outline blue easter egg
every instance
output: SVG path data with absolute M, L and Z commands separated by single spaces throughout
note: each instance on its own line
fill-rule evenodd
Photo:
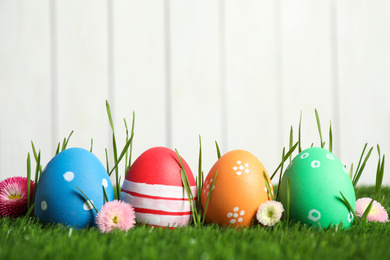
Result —
M 35 198 L 35 212 L 38 219 L 45 223 L 59 223 L 77 228 L 82 228 L 94 225 L 95 217 L 97 213 L 92 204 L 99 210 L 105 202 L 104 192 L 103 187 L 104 187 L 109 201 L 114 200 L 114 193 L 112 184 L 106 170 L 98 158 L 90 152 L 81 148 L 69 148 L 56 155 L 47 165 L 41 175 L 36 189 Z M 80 192 L 80 190 L 87 196 L 89 200 Z

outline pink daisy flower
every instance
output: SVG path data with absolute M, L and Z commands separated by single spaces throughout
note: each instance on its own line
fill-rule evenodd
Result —
M 388 214 L 385 209 L 380 203 L 375 200 L 374 200 L 372 204 L 371 210 L 369 212 L 367 216 L 367 220 L 370 222 L 377 221 L 381 223 L 387 222 L 388 220 Z M 361 198 L 356 201 L 356 214 L 361 218 L 364 212 L 370 203 L 372 199 L 370 198 Z
M 135 213 L 133 207 L 129 204 L 123 201 L 114 200 L 106 203 L 102 206 L 99 212 L 97 213 L 95 222 L 102 233 L 107 233 L 112 231 L 116 229 L 128 231 L 130 229 L 134 227 L 135 223 Z
M 28 198 L 27 193 L 27 177 L 11 177 L 6 179 L 0 183 L 0 216 L 18 217 L 26 214 L 28 209 L 27 208 L 27 202 Z M 34 181 L 30 180 L 30 199 L 32 202 L 34 190 Z
M 256 217 L 257 219 L 262 225 L 267 226 L 272 226 L 276 224 L 281 218 L 284 210 L 283 206 L 280 202 L 276 201 L 268 201 L 262 204 L 261 204 L 257 211 Z

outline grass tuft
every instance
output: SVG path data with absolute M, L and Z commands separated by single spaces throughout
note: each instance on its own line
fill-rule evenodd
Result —
M 220 159 L 221 158 L 221 154 L 219 146 L 216 140 L 215 142 L 217 153 L 217 158 Z
M 132 148 L 132 144 L 134 133 L 135 114 L 133 111 L 132 129 L 130 139 L 128 136 L 128 132 L 126 120 L 124 120 L 125 124 L 126 132 L 126 143 L 118 158 L 118 152 L 116 139 L 111 109 L 108 101 L 106 99 L 106 110 L 112 132 L 112 142 L 113 154 L 114 164 L 113 168 L 109 171 L 109 167 L 107 149 L 105 150 L 106 160 L 106 168 L 110 177 L 114 170 L 115 172 L 115 178 L 116 184 L 115 197 L 118 198 L 120 197 L 121 189 L 120 181 L 122 176 L 119 176 L 119 171 L 118 167 L 123 158 L 126 157 L 125 162 L 125 170 L 124 176 L 130 167 L 131 161 Z M 130 153 L 130 157 L 128 158 L 128 153 Z M 130 152 L 129 151 L 130 148 Z
M 352 182 L 354 187 L 356 187 L 359 180 L 362 174 L 365 167 L 366 163 L 368 160 L 371 154 L 373 147 L 371 147 L 366 156 L 362 164 L 361 164 L 363 156 L 364 156 L 365 151 L 367 147 L 367 143 L 366 143 L 361 154 L 355 174 L 354 174 Z
M 320 120 L 320 119 L 317 109 L 315 109 L 315 113 L 317 124 L 319 134 L 320 138 L 320 145 L 323 149 L 324 148 L 325 142 L 323 142 L 322 135 Z
M 282 166 L 285 162 L 291 155 L 294 151 L 298 145 L 298 141 L 284 156 L 282 159 L 282 160 L 274 172 L 271 177 L 271 181 L 272 180 L 274 176 L 275 176 L 277 172 Z

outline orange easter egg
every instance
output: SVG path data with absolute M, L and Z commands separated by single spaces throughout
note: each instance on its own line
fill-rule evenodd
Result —
M 257 210 L 261 204 L 271 199 L 270 196 L 273 196 L 273 188 L 269 176 L 262 163 L 252 154 L 244 150 L 233 150 L 222 156 L 213 166 L 207 176 L 203 185 L 201 196 L 201 200 L 202 208 L 205 209 L 208 195 L 211 190 L 211 193 L 206 212 L 206 222 L 217 223 L 222 226 L 241 227 L 250 226 L 253 221 L 256 221 L 256 214 Z M 265 177 L 270 185 L 271 195 L 268 192 Z

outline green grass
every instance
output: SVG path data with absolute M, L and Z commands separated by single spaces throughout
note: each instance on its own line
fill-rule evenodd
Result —
M 265 228 L 257 226 L 240 230 L 219 227 L 211 225 L 202 228 L 196 227 L 189 227 L 172 230 L 139 225 L 127 232 L 115 232 L 107 234 L 100 234 L 98 228 L 93 228 L 78 230 L 67 228 L 60 225 L 48 225 L 44 226 L 34 218 L 20 218 L 14 219 L 0 218 L 0 259 L 177 259 L 314 259 L 387 259 L 390 254 L 389 240 L 390 234 L 390 224 L 370 223 L 354 226 L 348 230 L 338 230 L 334 228 L 327 230 L 318 230 L 297 224 L 287 228 L 286 223 L 279 222 L 274 228 Z M 374 196 L 375 188 L 366 186 L 357 188 L 357 197 Z M 382 194 L 387 195 L 383 205 L 388 210 L 390 206 L 390 187 L 385 187 Z

